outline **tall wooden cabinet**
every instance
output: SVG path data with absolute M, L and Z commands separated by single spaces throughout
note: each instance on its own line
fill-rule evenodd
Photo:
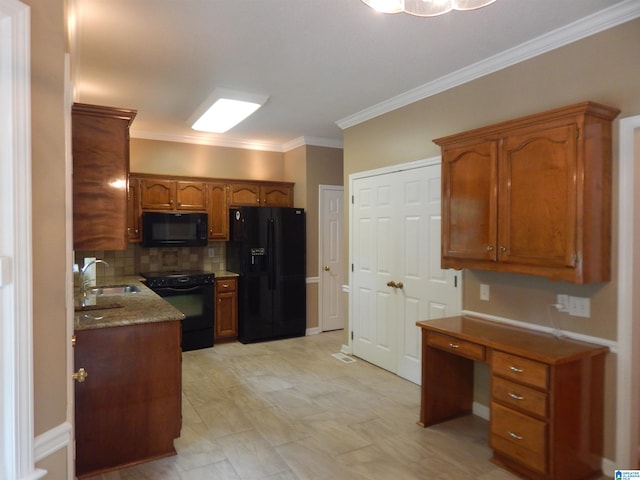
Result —
M 129 127 L 137 111 L 77 103 L 72 106 L 73 203 L 73 240 L 75 250 L 124 250 L 127 246 L 127 185 L 129 165 Z
M 580 283 L 602 282 L 610 280 L 611 232 L 611 124 L 619 110 L 589 102 L 578 104 L 434 140 L 442 149 L 442 268 L 471 268 L 538 275 Z

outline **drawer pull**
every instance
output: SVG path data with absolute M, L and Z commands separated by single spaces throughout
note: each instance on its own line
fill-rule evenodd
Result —
M 524 437 L 521 436 L 513 432 L 509 431 L 508 432 L 509 436 L 514 439 L 519 440 L 523 440 Z
M 510 366 L 509 368 L 512 372 L 519 373 L 523 373 L 524 371 L 524 369 L 518 368 L 514 366 Z
M 524 398 L 523 396 L 513 393 L 509 392 L 508 395 L 510 397 L 513 399 L 518 400 L 523 400 Z
M 453 343 L 449 343 L 448 345 L 450 348 L 457 349 L 461 346 L 458 344 Z

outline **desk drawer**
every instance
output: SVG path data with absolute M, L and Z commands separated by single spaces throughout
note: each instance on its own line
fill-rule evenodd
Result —
M 544 389 L 548 389 L 548 366 L 542 363 L 502 352 L 494 351 L 492 355 L 492 374 L 499 375 L 508 378 L 536 387 Z
M 481 345 L 438 333 L 430 332 L 429 333 L 427 341 L 428 345 L 462 356 L 479 361 L 485 361 L 485 347 Z
M 492 402 L 491 407 L 491 435 L 490 442 L 493 449 L 531 468 L 541 472 L 546 472 L 547 456 L 547 426 L 546 422 L 538 420 Z
M 543 392 L 536 390 L 508 380 L 493 376 L 492 379 L 492 399 L 504 404 L 513 406 L 528 413 L 543 417 L 547 417 L 547 394 Z

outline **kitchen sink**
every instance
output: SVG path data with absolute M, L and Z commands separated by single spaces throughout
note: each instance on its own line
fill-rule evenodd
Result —
M 113 285 L 109 286 L 92 287 L 87 290 L 87 294 L 92 295 L 100 296 L 109 295 L 118 295 L 136 293 L 140 292 L 139 286 L 131 285 Z

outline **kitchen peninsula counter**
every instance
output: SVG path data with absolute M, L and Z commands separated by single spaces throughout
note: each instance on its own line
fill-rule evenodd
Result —
M 109 285 L 135 285 L 140 292 L 115 295 L 87 296 L 91 305 L 80 307 L 81 293 L 76 289 L 75 303 L 74 326 L 75 331 L 81 330 L 114 327 L 179 320 L 184 319 L 184 314 L 175 308 L 143 284 L 141 276 L 126 276 L 109 280 Z

